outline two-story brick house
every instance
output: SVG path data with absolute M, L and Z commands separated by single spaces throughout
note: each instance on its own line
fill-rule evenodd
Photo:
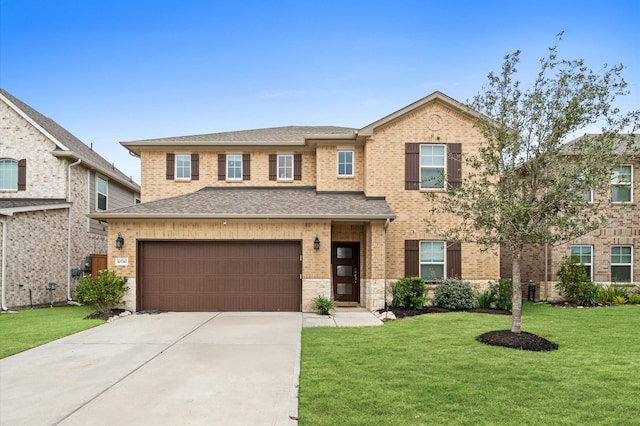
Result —
M 449 185 L 459 185 L 465 173 L 460 156 L 477 150 L 482 139 L 474 126 L 475 115 L 457 101 L 436 92 L 363 128 L 325 127 L 285 127 L 135 141 L 121 143 L 142 161 L 142 204 L 90 216 L 109 223 L 109 241 L 120 235 L 125 240 L 121 250 L 109 245 L 109 268 L 129 278 L 131 289 L 127 303 L 138 310 L 149 309 L 194 311 L 263 310 L 310 311 L 313 298 L 321 294 L 345 305 L 365 306 L 370 309 L 383 307 L 389 285 L 400 277 L 421 275 L 431 282 L 447 277 L 460 277 L 480 286 L 499 276 L 499 257 L 470 243 L 444 240 L 425 223 L 430 205 L 424 192 L 445 191 Z M 444 222 L 454 224 L 457 218 L 448 216 Z
M 599 194 L 592 191 L 583 195 L 590 202 L 597 202 L 605 209 L 608 220 L 603 227 L 576 238 L 556 244 L 529 246 L 521 261 L 521 274 L 524 285 L 530 281 L 537 284 L 536 300 L 557 301 L 561 298 L 555 286 L 558 280 L 557 273 L 563 258 L 573 256 L 584 264 L 587 272 L 593 281 L 602 285 L 615 284 L 628 285 L 640 280 L 640 257 L 636 255 L 640 249 L 640 209 L 637 204 L 640 199 L 640 158 L 634 158 L 625 163 L 614 166 L 610 184 L 610 190 L 603 194 Z M 511 278 L 511 256 L 509 250 L 501 249 L 501 276 Z M 635 150 L 640 150 L 640 134 L 635 136 Z M 567 143 L 566 148 L 569 152 L 575 140 Z M 587 134 L 577 139 L 592 136 Z
M 0 232 L 2 309 L 72 300 L 78 279 L 92 268 L 83 260 L 91 254 L 107 254 L 107 223 L 86 217 L 89 213 L 127 206 L 139 201 L 140 187 L 110 163 L 58 124 L 0 88 Z M 49 283 L 56 283 L 55 290 L 45 290 Z

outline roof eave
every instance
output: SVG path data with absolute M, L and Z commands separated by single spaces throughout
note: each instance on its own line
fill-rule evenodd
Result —
M 373 214 L 369 215 L 355 214 L 354 215 L 346 214 L 335 215 L 327 214 L 310 215 L 306 214 L 236 214 L 232 213 L 226 214 L 142 214 L 120 213 L 110 213 L 98 213 L 86 215 L 90 218 L 107 221 L 110 219 L 122 220 L 131 219 L 183 219 L 223 219 L 228 220 L 232 219 L 245 220 L 293 219 L 312 220 L 360 221 L 371 221 L 376 220 L 385 221 L 388 219 L 392 221 L 396 218 L 394 214 Z
M 112 180 L 114 180 L 124 186 L 138 193 L 142 190 L 139 185 L 132 181 L 123 179 L 110 171 L 101 166 L 100 166 L 93 162 L 88 160 L 82 156 L 73 151 L 61 151 L 53 150 L 52 155 L 59 158 L 67 158 L 72 160 L 76 160 L 80 159 L 83 164 L 91 169 L 95 170 L 107 176 Z

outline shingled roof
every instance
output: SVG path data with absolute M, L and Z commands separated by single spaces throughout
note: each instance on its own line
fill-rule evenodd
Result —
M 57 145 L 54 155 L 63 157 L 68 156 L 81 159 L 99 169 L 103 173 L 138 192 L 140 191 L 140 187 L 121 171 L 60 125 L 50 118 L 45 116 L 17 98 L 0 88 L 0 94 L 46 132 L 54 138 L 53 142 Z
M 345 220 L 379 220 L 394 219 L 395 215 L 383 197 L 366 197 L 362 192 L 319 192 L 313 187 L 206 187 L 196 192 L 171 198 L 144 203 L 102 213 L 97 213 L 89 216 L 98 219 L 132 219 L 139 218 L 152 219 L 156 218 L 195 219 L 211 218 L 242 219 L 322 219 Z
M 287 126 L 278 127 L 194 135 L 121 142 L 121 144 L 134 153 L 139 154 L 142 146 L 257 146 L 304 146 L 307 139 L 355 139 L 358 129 L 345 127 L 329 126 Z

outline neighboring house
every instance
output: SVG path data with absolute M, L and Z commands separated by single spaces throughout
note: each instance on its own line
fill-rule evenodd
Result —
M 383 307 L 391 284 L 400 277 L 421 275 L 432 284 L 446 277 L 460 277 L 480 287 L 499 276 L 499 256 L 470 243 L 442 240 L 425 222 L 431 206 L 424 193 L 431 191 L 445 192 L 448 186 L 459 185 L 465 172 L 460 158 L 463 154 L 477 151 L 482 138 L 474 126 L 475 115 L 457 101 L 436 92 L 363 128 L 325 127 L 285 127 L 126 142 L 121 144 L 142 160 L 142 204 L 90 216 L 109 223 L 109 268 L 129 278 L 128 306 L 140 310 L 154 309 L 184 311 L 311 311 L 314 297 L 324 295 L 345 306 Z M 115 249 L 113 242 L 119 234 L 125 240 L 122 249 Z M 447 218 L 448 223 L 455 223 L 456 217 Z
M 107 254 L 107 223 L 88 218 L 87 214 L 132 205 L 139 200 L 140 187 L 111 164 L 55 122 L 0 88 L 0 208 L 2 309 L 72 300 L 79 277 L 91 269 L 84 261 L 89 254 Z M 55 290 L 45 290 L 50 283 L 56 283 Z
M 537 285 L 536 300 L 559 300 L 560 296 L 555 286 L 558 280 L 557 273 L 564 257 L 574 256 L 585 265 L 586 271 L 594 282 L 602 284 L 629 284 L 640 281 L 640 208 L 638 203 L 640 199 L 640 157 L 627 163 L 613 166 L 610 189 L 605 200 L 597 199 L 601 196 L 592 191 L 585 194 L 585 198 L 592 202 L 603 202 L 603 208 L 607 209 L 608 221 L 605 226 L 574 239 L 559 244 L 530 246 L 522 257 L 521 264 L 521 282 L 527 284 L 530 280 Z M 501 277 L 511 278 L 511 256 L 508 250 L 501 248 Z M 635 135 L 635 148 L 640 150 L 640 135 Z M 566 145 L 570 147 L 573 140 Z

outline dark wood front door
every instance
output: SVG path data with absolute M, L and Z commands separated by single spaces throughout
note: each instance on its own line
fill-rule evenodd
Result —
M 333 292 L 334 294 L 334 300 L 338 302 L 360 302 L 360 286 L 359 282 L 360 270 L 360 264 L 359 243 L 353 243 L 333 242 L 332 247 Z

